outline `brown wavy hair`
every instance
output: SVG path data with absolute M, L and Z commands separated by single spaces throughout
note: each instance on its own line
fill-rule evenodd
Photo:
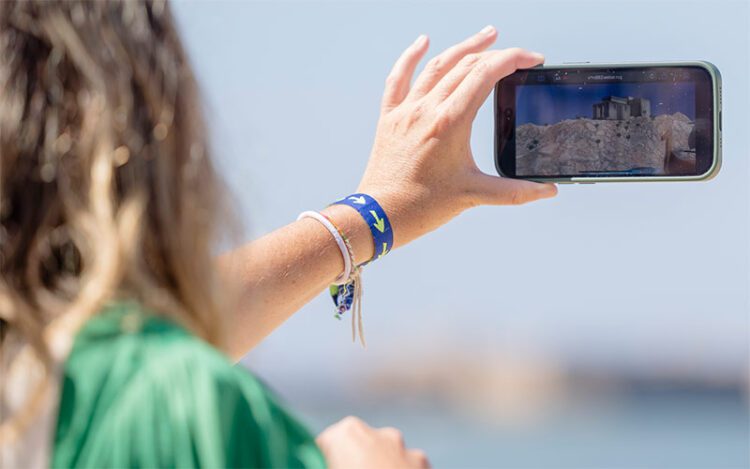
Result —
M 217 238 L 218 215 L 226 212 L 220 184 L 209 154 L 198 89 L 167 4 L 162 1 L 116 2 L 0 1 L 0 338 L 4 363 L 13 363 L 9 343 L 20 343 L 47 369 L 46 378 L 30 396 L 39 396 L 48 382 L 54 361 L 51 345 L 57 336 L 71 337 L 80 326 L 107 303 L 119 298 L 132 300 L 175 319 L 214 345 L 222 345 L 222 323 L 211 257 Z M 17 434 L 33 411 L 35 397 L 29 397 L 23 411 L 4 418 L 3 430 Z

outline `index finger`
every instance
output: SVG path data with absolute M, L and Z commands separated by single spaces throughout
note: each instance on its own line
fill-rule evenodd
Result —
M 517 48 L 489 52 L 486 57 L 477 63 L 449 97 L 445 101 L 443 105 L 458 115 L 468 114 L 474 116 L 494 87 L 496 82 L 509 75 L 518 69 L 530 68 L 543 63 L 545 58 L 541 54 Z

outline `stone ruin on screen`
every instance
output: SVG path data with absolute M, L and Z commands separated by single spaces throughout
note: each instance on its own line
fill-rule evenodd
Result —
M 624 120 L 633 117 L 650 117 L 650 100 L 642 98 L 607 96 L 600 102 L 593 105 L 593 119 L 602 120 Z

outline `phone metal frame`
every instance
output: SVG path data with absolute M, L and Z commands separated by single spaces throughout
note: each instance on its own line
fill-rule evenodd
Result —
M 666 62 L 632 62 L 610 63 L 569 62 L 558 65 L 540 65 L 532 69 L 597 69 L 606 68 L 610 69 L 642 67 L 670 67 L 689 66 L 702 68 L 709 73 L 712 83 L 713 107 L 713 163 L 706 172 L 700 175 L 648 176 L 636 176 L 632 177 L 622 176 L 603 177 L 599 176 L 527 178 L 515 176 L 514 179 L 522 179 L 535 181 L 567 184 L 578 183 L 588 184 L 602 182 L 669 182 L 692 181 L 706 181 L 715 177 L 720 170 L 722 161 L 721 142 L 721 75 L 717 67 L 708 61 L 670 61 Z M 494 161 L 497 172 L 504 177 L 510 177 L 503 173 L 500 166 L 498 149 L 498 124 L 494 122 Z M 494 118 L 497 119 L 497 109 L 499 82 L 494 86 L 493 101 L 493 110 Z

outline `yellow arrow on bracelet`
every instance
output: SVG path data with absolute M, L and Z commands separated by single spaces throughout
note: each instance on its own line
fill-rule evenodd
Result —
M 377 229 L 382 233 L 384 232 L 385 227 L 385 223 L 384 219 L 379 218 L 377 214 L 374 210 L 370 210 L 370 212 L 374 218 L 375 219 L 375 223 L 373 226 Z
M 378 255 L 378 259 L 382 257 L 386 254 L 387 254 L 387 243 L 385 242 L 383 242 L 382 252 Z

